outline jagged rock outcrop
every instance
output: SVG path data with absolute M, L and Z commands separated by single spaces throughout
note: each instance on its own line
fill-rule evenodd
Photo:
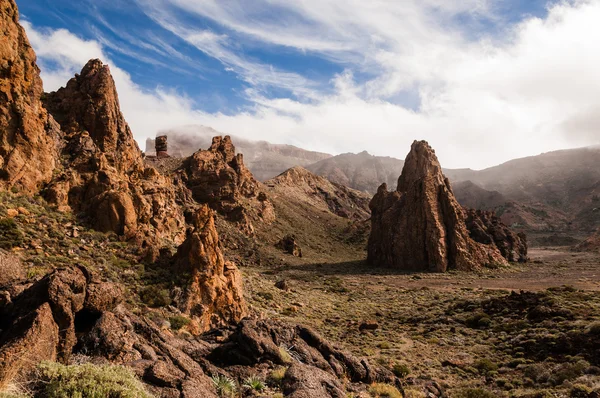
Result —
M 24 30 L 19 23 L 19 13 L 14 0 L 0 0 L 0 29 L 2 36 L 0 43 L 0 188 L 9 188 L 14 187 L 29 193 L 36 193 L 41 186 L 50 180 L 57 161 L 58 153 L 57 143 L 60 133 L 58 126 L 43 107 L 41 100 L 43 89 L 39 69 L 36 64 L 36 56 L 30 45 Z
M 495 245 L 484 245 L 471 239 L 467 230 L 463 210 L 454 197 L 449 181 L 443 176 L 441 167 L 433 149 L 424 141 L 415 141 L 407 158 L 396 191 L 388 192 L 386 184 L 381 185 L 370 204 L 372 215 L 372 228 L 368 245 L 368 262 L 372 265 L 408 270 L 444 272 L 449 269 L 470 270 L 493 264 L 507 264 Z
M 235 148 L 229 136 L 218 136 L 213 138 L 211 147 L 207 150 L 199 150 L 190 157 L 186 159 L 180 171 L 183 181 L 191 191 L 194 199 L 198 202 L 207 204 L 231 221 L 238 222 L 244 231 L 250 234 L 254 231 L 252 220 L 256 216 L 268 221 L 273 215 L 271 203 L 261 190 L 261 186 L 244 164 L 242 154 L 236 154 Z
M 477 242 L 488 245 L 492 244 L 496 246 L 504 258 L 511 262 L 526 262 L 528 249 L 526 237 L 523 233 L 516 233 L 500 221 L 502 220 L 492 212 L 479 210 L 465 209 L 466 217 L 466 225 L 471 238 Z
M 63 165 L 46 190 L 45 195 L 48 200 L 62 208 L 82 212 L 88 216 L 93 227 L 104 232 L 114 232 L 128 239 L 136 237 L 142 245 L 149 246 L 163 238 L 172 238 L 177 242 L 183 241 L 184 221 L 181 207 L 176 203 L 177 189 L 169 179 L 161 175 L 154 168 L 145 166 L 142 155 L 120 110 L 116 88 L 108 67 L 99 60 L 91 60 L 86 64 L 81 73 L 69 81 L 65 87 L 45 96 L 45 105 L 61 126 L 66 144 L 62 153 Z
M 183 312 L 190 315 L 197 324 L 196 328 L 200 333 L 211 329 L 240 321 L 246 315 L 247 310 L 243 294 L 241 274 L 235 264 L 224 259 L 220 246 L 219 237 L 214 224 L 213 211 L 206 205 L 202 205 L 193 216 L 193 228 L 189 231 L 185 242 L 179 247 L 177 255 L 177 267 L 179 271 L 190 275 L 191 280 L 182 297 L 177 304 Z
M 10 301 L 0 307 L 0 384 L 19 377 L 25 377 L 43 360 L 57 360 L 67 363 L 77 342 L 75 327 L 77 313 L 86 310 L 90 315 L 112 310 L 118 305 L 121 299 L 120 289 L 114 285 L 98 281 L 83 267 L 73 267 L 54 271 L 18 294 Z

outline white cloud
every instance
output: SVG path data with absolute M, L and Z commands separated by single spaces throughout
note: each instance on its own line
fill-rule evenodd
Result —
M 530 18 L 515 26 L 505 26 L 503 36 L 472 41 L 454 19 L 459 15 L 474 12 L 492 19 L 497 17 L 489 3 L 481 0 L 450 2 L 443 0 L 372 1 L 352 0 L 255 1 L 251 10 L 241 1 L 215 1 L 167 0 L 172 4 L 167 8 L 165 0 L 137 0 L 142 3 L 165 11 L 160 18 L 154 17 L 161 25 L 221 62 L 253 86 L 245 92 L 254 105 L 234 115 L 210 114 L 195 109 L 191 101 L 178 93 L 158 90 L 147 91 L 134 84 L 126 73 L 112 66 L 124 113 L 139 142 L 163 128 L 196 123 L 212 126 L 218 130 L 250 138 L 289 143 L 308 148 L 336 153 L 367 150 L 373 154 L 405 157 L 412 139 L 428 139 L 446 167 L 485 167 L 513 158 L 567 147 L 600 143 L 600 100 L 600 53 L 595 51 L 600 38 L 600 0 L 563 2 L 551 7 L 546 19 Z M 101 57 L 108 62 L 98 42 L 82 40 L 66 31 L 40 32 L 30 25 L 25 26 L 41 61 L 47 90 L 63 83 L 91 57 Z M 243 57 L 241 37 L 246 37 L 248 45 L 286 46 L 310 52 L 344 64 L 348 71 L 332 78 L 329 95 L 322 93 L 301 75 L 271 68 Z M 186 27 L 167 12 L 173 6 L 212 19 L 232 32 L 227 35 Z M 409 90 L 416 90 L 421 100 L 421 107 L 415 111 L 391 102 L 391 98 Z M 283 87 L 311 99 L 266 98 L 260 89 L 266 85 Z M 367 71 L 375 77 L 370 80 L 357 82 L 353 75 Z M 282 18 L 273 18 L 273 6 Z

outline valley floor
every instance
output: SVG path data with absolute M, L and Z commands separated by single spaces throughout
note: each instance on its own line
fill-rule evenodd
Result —
M 564 248 L 545 247 L 530 250 L 531 262 L 475 274 L 459 272 L 444 274 L 403 273 L 371 269 L 362 261 L 316 264 L 289 256 L 276 265 L 244 267 L 247 296 L 253 307 L 266 315 L 313 326 L 345 348 L 406 374 L 407 387 L 420 379 L 441 380 L 452 396 L 510 396 L 536 397 L 573 396 L 580 389 L 597 388 L 600 384 L 600 258 L 599 254 L 571 252 Z M 276 288 L 275 283 L 285 279 L 288 291 Z M 362 323 L 371 325 L 375 330 L 361 330 Z

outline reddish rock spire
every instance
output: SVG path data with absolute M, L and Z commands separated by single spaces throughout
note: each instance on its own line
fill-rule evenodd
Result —
M 417 270 L 443 272 L 449 269 L 471 270 L 494 263 L 507 263 L 495 246 L 477 243 L 470 238 L 465 223 L 464 213 L 454 196 L 448 180 L 444 176 L 434 150 L 424 141 L 415 141 L 407 158 L 395 192 L 388 192 L 386 184 L 382 185 L 370 203 L 372 214 L 372 231 L 369 239 L 368 252 L 369 264 L 407 270 Z

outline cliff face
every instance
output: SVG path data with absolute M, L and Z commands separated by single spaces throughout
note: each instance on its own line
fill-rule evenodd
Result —
M 483 245 L 471 239 L 467 230 L 463 210 L 454 197 L 449 182 L 444 176 L 434 151 L 425 141 L 415 141 L 406 159 L 403 171 L 398 181 L 397 191 L 388 192 L 386 183 L 382 185 L 370 203 L 372 214 L 372 228 L 368 246 L 368 262 L 373 265 L 410 270 L 419 270 L 443 272 L 449 269 L 471 270 L 492 264 L 503 264 L 507 262 L 494 245 Z
M 0 29 L 2 36 L 0 43 L 0 187 L 8 188 L 12 187 L 31 193 L 35 192 L 51 179 L 57 157 L 57 141 L 60 133 L 57 125 L 44 108 L 40 99 L 43 92 L 42 82 L 39 69 L 36 64 L 36 56 L 30 45 L 24 30 L 18 23 L 19 16 L 17 7 L 13 0 L 0 0 Z
M 171 238 L 178 242 L 183 241 L 184 222 L 182 209 L 175 202 L 178 193 L 170 180 L 162 176 L 154 169 L 144 165 L 142 155 L 120 110 L 117 91 L 108 66 L 97 60 L 91 60 L 85 65 L 80 74 L 70 80 L 64 88 L 46 95 L 45 104 L 49 111 L 56 119 L 64 132 L 65 145 L 62 154 L 63 163 L 46 190 L 46 199 L 66 210 L 86 213 L 95 229 L 106 232 L 114 232 L 128 239 L 136 238 L 148 245 L 163 238 Z

